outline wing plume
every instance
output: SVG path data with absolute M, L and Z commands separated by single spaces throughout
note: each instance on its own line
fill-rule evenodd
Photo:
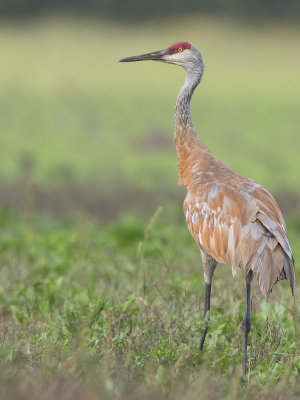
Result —
M 214 173 L 212 162 L 212 168 L 206 172 L 201 172 L 201 167 L 196 175 L 197 168 L 194 168 L 194 181 L 189 181 L 188 192 L 184 204 L 184 208 L 189 230 L 200 248 L 213 257 L 218 262 L 230 265 L 233 276 L 240 267 L 245 276 L 251 269 L 258 281 L 261 290 L 267 299 L 275 283 L 282 279 L 287 279 L 294 296 L 295 278 L 294 263 L 284 220 L 275 199 L 264 187 L 236 173 L 225 165 L 223 175 L 218 164 L 216 173 Z

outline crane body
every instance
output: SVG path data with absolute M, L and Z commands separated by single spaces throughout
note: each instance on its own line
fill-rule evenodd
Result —
M 267 189 L 254 181 L 239 174 L 214 156 L 200 139 L 193 126 L 190 114 L 190 102 L 195 89 L 201 81 L 204 69 L 201 53 L 195 46 L 187 42 L 178 42 L 166 49 L 120 60 L 122 62 L 153 60 L 182 66 L 186 72 L 185 82 L 177 98 L 174 119 L 175 125 L 174 140 L 178 156 L 179 182 L 187 187 L 187 194 L 184 201 L 184 211 L 189 231 L 200 249 L 204 273 L 205 289 L 204 314 L 205 325 L 199 347 L 203 348 L 209 325 L 210 300 L 212 280 L 217 264 L 228 264 L 234 276 L 240 267 L 244 277 L 246 288 L 246 307 L 242 325 L 244 337 L 243 342 L 243 374 L 246 379 L 247 363 L 247 341 L 250 328 L 250 294 L 252 278 L 256 276 L 260 288 L 267 300 L 274 284 L 281 279 L 288 279 L 293 296 L 295 284 L 294 262 L 287 234 L 286 226 L 280 210 L 274 198 Z

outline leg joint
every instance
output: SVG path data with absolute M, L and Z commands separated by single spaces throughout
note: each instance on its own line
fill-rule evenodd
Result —
M 243 319 L 242 324 L 242 328 L 244 332 L 248 334 L 250 332 L 251 326 L 250 320 L 246 319 Z

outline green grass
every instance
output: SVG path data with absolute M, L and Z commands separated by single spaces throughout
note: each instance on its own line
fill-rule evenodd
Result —
M 118 64 L 118 58 L 164 47 L 177 40 L 190 40 L 201 48 L 206 67 L 203 81 L 192 102 L 192 112 L 194 123 L 202 139 L 217 156 L 234 168 L 276 191 L 287 189 L 299 193 L 299 109 L 300 105 L 299 84 L 299 28 L 287 25 L 269 24 L 254 26 L 240 26 L 232 22 L 198 17 L 182 20 L 161 21 L 143 26 L 119 26 L 112 23 L 89 20 L 45 19 L 39 21 L 15 24 L 2 22 L 0 29 L 0 52 L 4 55 L 0 67 L 0 140 L 1 174 L 4 179 L 15 180 L 20 176 L 25 163 L 29 167 L 29 176 L 44 185 L 55 185 L 73 179 L 80 182 L 89 179 L 100 187 L 107 187 L 121 180 L 150 191 L 161 182 L 168 188 L 174 188 L 177 180 L 176 155 L 172 141 L 173 131 L 173 109 L 177 93 L 184 79 L 184 72 L 178 67 L 156 63 Z M 157 137 L 162 138 L 164 146 L 157 145 Z
M 202 392 L 210 399 L 250 399 L 256 391 L 256 398 L 280 399 L 299 395 L 300 357 L 298 335 L 300 325 L 299 314 L 293 307 L 290 291 L 286 281 L 276 285 L 269 303 L 265 302 L 255 282 L 252 297 L 252 329 L 249 337 L 250 371 L 250 385 L 244 389 L 241 379 L 241 358 L 242 340 L 240 326 L 244 308 L 244 285 L 240 274 L 233 279 L 228 268 L 222 265 L 216 271 L 212 294 L 211 327 L 202 353 L 198 348 L 202 325 L 203 283 L 199 253 L 180 217 L 176 223 L 165 210 L 158 210 L 149 222 L 127 215 L 103 228 L 83 217 L 60 220 L 49 219 L 33 214 L 18 215 L 7 208 L 1 211 L 2 224 L 0 242 L 1 269 L 0 300 L 1 307 L 0 376 L 2 399 L 27 398 L 102 398 L 197 399 Z M 298 243 L 300 239 L 299 220 L 294 217 L 287 222 L 296 259 L 300 256 Z

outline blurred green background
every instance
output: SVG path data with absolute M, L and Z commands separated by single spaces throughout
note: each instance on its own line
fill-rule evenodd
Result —
M 177 186 L 176 152 L 173 143 L 173 109 L 177 94 L 184 80 L 184 71 L 178 67 L 156 63 L 119 64 L 119 58 L 163 48 L 179 40 L 192 41 L 202 52 L 205 64 L 205 74 L 192 102 L 192 118 L 199 135 L 207 146 L 222 160 L 241 173 L 263 184 L 275 194 L 285 211 L 299 209 L 299 166 L 300 50 L 299 29 L 296 24 L 271 20 L 256 20 L 247 23 L 240 18 L 231 19 L 199 14 L 195 17 L 177 15 L 133 22 L 102 19 L 100 15 L 91 17 L 68 16 L 59 14 L 28 19 L 2 19 L 0 27 L 0 49 L 2 56 L 0 67 L 0 180 L 2 189 L 0 203 L 21 206 L 30 190 L 34 195 L 36 208 L 61 214 L 69 208 L 76 208 L 108 219 L 127 209 L 144 211 L 166 201 L 178 201 L 183 198 L 184 189 Z

